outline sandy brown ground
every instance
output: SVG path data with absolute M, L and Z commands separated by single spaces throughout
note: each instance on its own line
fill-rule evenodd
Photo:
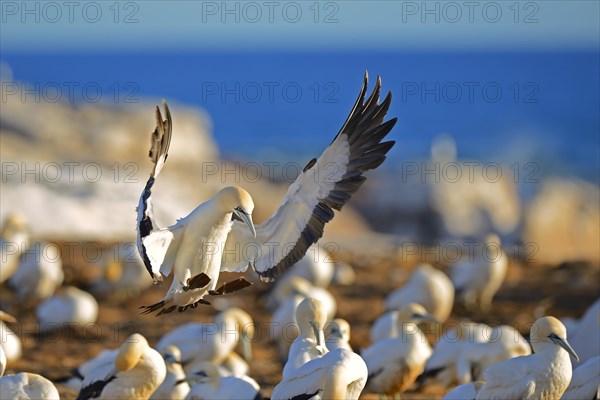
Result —
M 136 298 L 124 299 L 114 296 L 99 299 L 100 311 L 97 324 L 82 330 L 67 329 L 53 334 L 41 335 L 35 321 L 34 308 L 17 303 L 9 290 L 3 286 L 1 296 L 3 308 L 17 316 L 19 324 L 12 326 L 23 341 L 23 358 L 8 369 L 7 373 L 26 371 L 42 374 L 52 380 L 68 374 L 70 370 L 98 353 L 101 349 L 118 347 L 124 338 L 132 332 L 139 332 L 146 336 L 152 346 L 167 331 L 183 323 L 193 321 L 211 321 L 218 311 L 208 306 L 190 310 L 182 314 L 174 313 L 159 317 L 140 315 L 137 307 L 159 301 L 166 287 L 152 287 Z M 510 264 L 508 278 L 497 296 L 491 313 L 467 313 L 463 307 L 456 305 L 448 323 L 466 317 L 492 325 L 509 324 L 516 327 L 524 334 L 541 311 L 549 315 L 579 317 L 600 294 L 600 278 L 598 265 L 568 264 L 552 268 L 545 266 L 527 265 L 514 261 Z M 397 287 L 407 278 L 410 271 L 408 267 L 398 267 L 395 262 L 381 262 L 375 265 L 357 267 L 357 281 L 351 286 L 330 288 L 338 302 L 338 316 L 347 319 L 352 327 L 351 344 L 355 350 L 369 346 L 368 334 L 373 321 L 383 312 L 385 295 Z M 229 296 L 226 302 L 246 308 L 258 325 L 259 331 L 253 347 L 254 359 L 250 364 L 252 377 L 261 385 L 263 395 L 268 396 L 281 377 L 282 365 L 278 359 L 275 347 L 269 343 L 265 328 L 270 318 L 260 294 L 266 289 L 266 285 L 258 284 Z M 421 391 L 403 394 L 403 399 L 432 399 L 442 397 L 444 388 L 430 386 Z M 79 283 L 85 271 L 85 264 L 74 262 L 65 265 L 66 283 Z M 74 398 L 77 394 L 59 385 L 61 396 L 66 399 Z M 378 395 L 364 394 L 364 398 L 377 399 Z

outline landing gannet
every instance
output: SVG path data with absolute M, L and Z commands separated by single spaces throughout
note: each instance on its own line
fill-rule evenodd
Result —
M 0 376 L 0 399 L 37 400 L 60 400 L 58 391 L 52 382 L 45 378 L 37 374 L 29 373 L 18 373 L 20 374 Z
M 263 398 L 261 397 L 258 384 L 251 378 L 246 376 L 242 377 L 230 376 L 221 376 L 218 371 L 217 366 L 210 362 L 205 362 L 198 365 L 196 369 L 189 375 L 187 379 L 191 384 L 190 390 L 185 400 L 206 400 L 210 399 L 219 400 L 228 400 L 232 399 L 247 400 L 258 400 Z
M 564 393 L 561 399 L 566 400 L 595 399 L 600 399 L 600 356 L 596 356 L 583 363 L 573 371 L 572 379 L 567 389 Z
M 166 377 L 166 368 L 164 360 L 157 351 L 151 348 L 145 338 L 137 333 L 129 336 L 119 349 L 115 357 L 106 361 L 87 374 L 83 380 L 82 387 L 77 399 L 82 400 L 99 398 L 104 399 L 119 399 L 148 398 L 156 390 Z
M 167 158 L 172 129 L 172 118 L 165 103 L 165 121 L 157 107 L 157 127 L 153 134 L 150 155 L 154 168 L 139 201 L 137 212 L 138 249 L 150 274 L 157 283 L 173 272 L 175 278 L 165 297 L 158 303 L 145 307 L 145 313 L 181 311 L 207 302 L 204 295 L 218 295 L 235 291 L 250 285 L 242 278 L 216 287 L 220 271 L 245 272 L 250 264 L 263 281 L 272 281 L 304 256 L 308 248 L 322 237 L 325 224 L 334 217 L 334 210 L 340 210 L 365 180 L 364 173 L 379 166 L 393 145 L 393 141 L 381 142 L 396 123 L 396 118 L 383 122 L 391 101 L 391 93 L 379 104 L 381 82 L 378 78 L 372 95 L 366 100 L 367 74 L 357 100 L 348 118 L 330 145 L 318 159 L 312 159 L 289 189 L 280 206 L 268 220 L 255 227 L 252 220 L 254 204 L 250 194 L 240 187 L 226 187 L 216 194 L 214 198 L 200 205 L 190 214 L 168 228 L 160 229 L 154 220 L 152 209 L 151 189 Z M 232 221 L 233 215 L 242 221 Z
M 527 356 L 518 357 L 490 366 L 484 373 L 485 384 L 477 391 L 477 400 L 508 399 L 559 399 L 570 383 L 572 375 L 572 368 L 570 356 L 577 360 L 577 356 L 567 341 L 565 328 L 559 320 L 553 317 L 544 317 L 539 319 L 532 325 L 530 337 L 534 353 Z
M 423 372 L 426 360 L 430 357 L 432 351 L 425 336 L 417 326 L 417 322 L 424 321 L 436 322 L 435 318 L 428 314 L 424 308 L 417 304 L 409 304 L 404 309 L 400 310 L 397 327 L 399 333 L 393 337 L 376 342 L 360 354 L 368 366 L 369 376 L 366 390 L 370 392 L 392 394 L 403 392 L 411 386 L 419 375 Z
M 29 234 L 25 220 L 21 215 L 13 213 L 8 215 L 4 222 L 0 236 L 0 283 L 4 282 L 12 276 L 18 267 L 21 254 L 29 247 Z
M 501 248 L 500 238 L 496 234 L 491 234 L 486 237 L 484 246 L 480 249 L 477 249 L 477 253 L 468 259 L 461 260 L 454 265 L 451 270 L 451 278 L 457 293 L 461 295 L 467 308 L 472 309 L 478 304 L 482 310 L 489 310 L 494 296 L 501 286 L 506 276 L 508 263 L 508 256 Z
M 349 343 L 350 337 L 350 327 L 349 323 L 345 319 L 337 318 L 326 324 L 325 329 L 325 342 L 327 347 L 329 351 L 331 351 L 338 348 L 342 348 L 351 351 L 353 351 Z
M 219 366 L 239 343 L 246 359 L 251 359 L 251 341 L 254 334 L 254 323 L 249 314 L 238 308 L 231 308 L 222 312 L 215 317 L 214 323 L 188 323 L 180 326 L 165 334 L 158 342 L 156 346 L 157 350 L 163 354 L 167 347 L 172 345 L 177 347 L 181 352 L 183 366 L 187 373 L 187 364 L 200 361 L 210 361 Z
M 360 356 L 348 350 L 340 348 L 330 351 L 323 345 L 324 335 L 322 329 L 325 319 L 318 300 L 305 298 L 299 306 L 297 312 L 297 320 L 300 327 L 300 336 L 295 340 L 290 349 L 290 353 L 282 375 L 282 380 L 273 390 L 272 399 L 276 400 L 283 399 L 358 399 L 366 383 L 368 371 L 365 363 Z
M 98 314 L 98 303 L 92 295 L 73 286 L 68 286 L 60 289 L 57 294 L 41 303 L 36 310 L 36 314 L 41 330 L 60 328 L 63 324 L 75 324 L 81 326 L 95 322 Z
M 15 272 L 9 280 L 9 285 L 13 287 L 18 297 L 22 301 L 43 300 L 53 295 L 56 290 L 63 282 L 64 276 L 60 251 L 57 245 L 43 242 L 37 242 L 32 244 L 28 250 L 23 255 L 22 261 Z
M 186 376 L 181 365 L 181 352 L 176 346 L 168 346 L 164 351 L 163 356 L 167 370 L 165 379 L 152 395 L 149 399 L 154 400 L 184 400 L 190 390 L 189 383 L 185 380 Z
M 442 272 L 434 268 L 428 264 L 422 264 L 415 268 L 415 269 L 407 283 L 387 296 L 385 303 L 387 310 L 397 310 L 411 303 L 421 304 L 424 308 L 440 322 L 444 322 L 449 316 L 451 312 L 454 299 L 454 288 L 449 278 Z

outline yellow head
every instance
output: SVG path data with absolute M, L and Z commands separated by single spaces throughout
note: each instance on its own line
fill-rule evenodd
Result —
M 347 342 L 350 338 L 350 327 L 349 323 L 345 320 L 340 318 L 336 318 L 328 323 L 325 328 L 325 335 L 326 339 L 333 338 L 341 339 Z
M 130 370 L 136 366 L 144 353 L 149 347 L 147 340 L 140 334 L 136 333 L 126 338 L 117 355 L 115 362 L 115 366 L 117 370 L 122 372 Z
M 181 352 L 179 348 L 173 345 L 170 345 L 163 349 L 162 354 L 163 358 L 167 364 L 180 363 L 181 363 Z
M 22 232 L 27 232 L 27 223 L 25 218 L 21 214 L 15 213 L 10 213 L 5 219 L 0 235 L 4 238 L 11 237 L 17 233 Z
M 424 307 L 419 304 L 411 303 L 398 311 L 398 323 L 417 322 L 438 322 L 434 317 L 430 315 Z
M 296 319 L 301 331 L 302 336 L 309 338 L 314 336 L 315 340 L 319 341 L 322 334 L 322 331 L 326 321 L 326 316 L 321 302 L 313 298 L 305 298 L 298 306 L 296 313 Z
M 257 237 L 252 219 L 252 213 L 254 209 L 254 203 L 249 193 L 240 187 L 234 186 L 224 188 L 216 194 L 215 199 L 216 202 L 221 211 L 225 213 L 232 213 L 241 220 L 247 224 L 254 237 Z
M 565 326 L 557 319 L 551 316 L 547 316 L 539 319 L 532 325 L 530 333 L 531 342 L 534 352 L 538 352 L 544 348 L 555 345 L 559 346 L 569 353 L 577 362 L 579 359 L 577 355 L 567 341 L 567 332 Z
M 220 384 L 220 375 L 218 370 L 216 366 L 211 362 L 203 362 L 195 366 L 189 375 L 189 380 L 191 384 L 197 383 L 204 384 L 208 384 L 214 387 L 214 388 L 218 388 Z

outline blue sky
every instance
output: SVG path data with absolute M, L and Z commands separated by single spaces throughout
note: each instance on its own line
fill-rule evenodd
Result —
M 41 2 L 1 1 L 0 45 L 3 51 L 19 51 L 28 52 L 66 50 L 89 51 L 115 50 L 140 51 L 174 49 L 264 50 L 337 49 L 485 50 L 532 49 L 546 50 L 569 49 L 585 50 L 598 49 L 600 42 L 600 1 L 590 1 L 337 1 L 162 1 L 59 1 Z

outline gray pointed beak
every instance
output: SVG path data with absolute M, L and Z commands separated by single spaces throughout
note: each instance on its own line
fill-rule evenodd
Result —
M 314 322 L 310 322 L 311 327 L 315 336 L 317 343 L 318 346 L 322 346 L 321 339 L 320 331 Z
M 237 214 L 248 226 L 254 238 L 256 238 L 256 231 L 252 220 L 252 216 L 244 211 L 240 209 L 238 213 L 237 211 Z
M 554 343 L 561 347 L 571 355 L 575 360 L 579 362 L 579 358 L 578 356 L 571 346 L 566 340 L 559 337 L 555 335 L 551 335 L 550 338 Z

